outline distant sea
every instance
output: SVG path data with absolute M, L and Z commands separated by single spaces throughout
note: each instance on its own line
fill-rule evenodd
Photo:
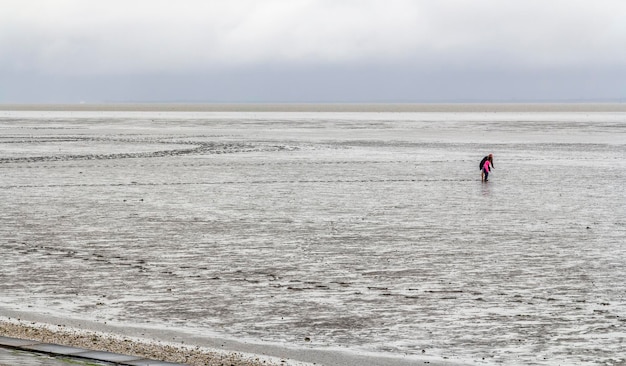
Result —
M 88 104 L 82 103 L 80 104 L 0 104 L 0 110 L 9 111 L 106 111 L 163 112 L 167 111 L 208 112 L 406 112 L 534 112 L 557 112 L 561 111 L 578 112 L 626 112 L 626 103 L 120 103 Z

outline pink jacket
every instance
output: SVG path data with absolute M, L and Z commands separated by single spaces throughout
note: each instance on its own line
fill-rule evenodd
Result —
M 489 160 L 486 160 L 483 166 L 483 170 L 488 173 L 490 172 L 490 170 L 491 164 Z

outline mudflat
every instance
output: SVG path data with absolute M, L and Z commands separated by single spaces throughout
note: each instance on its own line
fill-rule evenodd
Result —
M 396 362 L 606 363 L 621 359 L 618 328 L 623 326 L 625 285 L 619 273 L 624 266 L 626 140 L 626 114 L 620 110 L 582 111 L 574 110 L 486 111 L 208 111 L 12 111 L 0 113 L 0 200 L 2 204 L 0 238 L 4 250 L 0 281 L 4 314 L 54 316 L 90 328 L 114 326 L 133 330 L 129 336 L 148 335 L 163 342 L 213 348 L 215 339 L 223 339 L 234 350 L 321 364 L 322 354 L 335 352 L 346 357 L 395 358 Z M 481 183 L 478 161 L 493 152 L 495 169 L 488 183 Z

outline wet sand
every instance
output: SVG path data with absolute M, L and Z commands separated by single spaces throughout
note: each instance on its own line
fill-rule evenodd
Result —
M 405 364 L 452 360 L 462 363 L 547 364 L 591 364 L 616 362 L 621 349 L 619 329 L 624 319 L 624 223 L 625 119 L 623 113 L 542 112 L 538 113 L 217 113 L 82 113 L 37 112 L 2 117 L 0 151 L 3 264 L 0 271 L 1 313 L 22 312 L 10 317 L 123 336 L 330 365 L 373 364 Z M 477 164 L 487 151 L 496 154 L 495 171 L 488 184 L 481 184 Z

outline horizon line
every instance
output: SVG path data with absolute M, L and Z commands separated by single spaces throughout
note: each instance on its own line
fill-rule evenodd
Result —
M 0 103 L 0 111 L 51 112 L 153 112 L 402 112 L 406 113 L 415 112 L 538 112 L 626 112 L 626 101 L 614 102 L 605 101 L 533 102 L 367 102 L 329 102 L 325 103 L 303 102 L 212 102 L 143 102 L 67 103 Z

